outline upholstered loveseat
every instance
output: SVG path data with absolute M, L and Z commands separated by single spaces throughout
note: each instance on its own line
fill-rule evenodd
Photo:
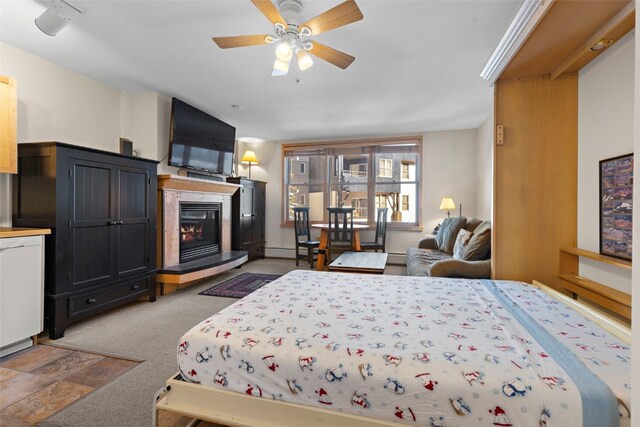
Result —
M 446 218 L 437 236 L 428 236 L 420 240 L 417 247 L 409 248 L 407 252 L 407 274 L 413 276 L 425 276 L 463 278 L 491 278 L 491 270 L 490 248 L 491 242 L 491 222 L 478 219 L 478 218 Z

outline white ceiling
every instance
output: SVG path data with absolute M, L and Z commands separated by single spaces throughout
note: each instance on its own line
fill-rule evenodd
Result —
M 356 0 L 364 16 L 364 20 L 317 36 L 318 41 L 357 57 L 355 62 L 345 71 L 314 57 L 314 67 L 301 73 L 293 63 L 287 77 L 270 77 L 275 47 L 268 45 L 221 50 L 212 42 L 211 37 L 251 34 L 272 33 L 272 25 L 249 0 L 72 0 L 86 10 L 54 37 L 45 36 L 33 22 L 50 4 L 50 0 L 0 0 L 0 40 L 124 91 L 135 92 L 155 91 L 180 98 L 237 127 L 238 136 L 254 136 L 271 140 L 390 135 L 428 131 L 477 128 L 488 116 L 491 108 L 492 88 L 478 76 L 519 6 L 521 0 L 442 0 Z M 338 4 L 341 0 L 306 0 L 303 16 L 308 19 Z M 235 104 L 247 107 L 239 112 L 231 108 Z

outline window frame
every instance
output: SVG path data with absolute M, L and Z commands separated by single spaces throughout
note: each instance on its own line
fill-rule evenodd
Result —
M 349 174 L 350 176 L 363 177 L 368 177 L 368 163 L 355 163 L 349 165 Z M 359 168 L 355 168 L 355 170 L 357 173 L 355 176 L 353 173 L 354 171 L 354 166 L 364 166 L 363 171 Z
M 378 161 L 378 173 L 377 177 L 384 178 L 393 178 L 393 159 L 383 158 L 379 158 Z M 383 170 L 388 172 L 388 174 L 382 174 Z M 383 161 L 385 164 L 384 168 L 382 165 Z M 388 168 L 387 164 L 389 164 Z
M 410 163 L 406 161 L 401 161 L 401 179 L 404 180 L 409 180 L 410 178 L 410 171 L 409 166 L 410 168 Z M 406 178 L 405 175 L 405 170 L 406 172 Z
M 322 186 L 323 202 L 323 219 L 311 223 L 322 223 L 328 220 L 326 209 L 331 203 L 331 187 L 336 184 L 331 181 L 328 158 L 340 155 L 349 155 L 348 151 L 358 152 L 367 155 L 367 182 L 357 185 L 366 185 L 368 197 L 367 223 L 370 227 L 374 227 L 376 223 L 376 185 L 380 184 L 378 174 L 368 172 L 375 171 L 376 160 L 385 160 L 391 162 L 391 176 L 382 178 L 393 178 L 393 159 L 381 158 L 375 154 L 386 153 L 415 153 L 416 160 L 407 162 L 416 166 L 415 180 L 407 181 L 400 176 L 397 180 L 389 183 L 406 184 L 415 184 L 416 188 L 415 222 L 400 222 L 388 221 L 387 225 L 389 229 L 416 231 L 422 231 L 422 195 L 423 139 L 422 135 L 405 136 L 351 140 L 293 142 L 282 144 L 281 153 L 283 179 L 281 188 L 283 199 L 281 206 L 281 226 L 288 227 L 293 226 L 293 221 L 288 215 L 289 201 L 287 195 L 289 185 L 311 185 L 311 183 L 299 184 L 289 183 L 287 160 L 294 156 L 303 156 L 308 157 L 317 156 L 324 157 L 326 166 L 322 175 L 322 183 L 314 183 L 315 186 Z M 395 151 L 391 147 L 395 145 L 402 147 Z
M 401 194 L 401 211 L 409 211 L 409 195 L 403 194 Z M 405 207 L 406 205 L 406 209 Z

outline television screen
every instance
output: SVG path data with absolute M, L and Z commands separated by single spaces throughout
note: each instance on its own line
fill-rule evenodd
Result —
M 235 127 L 228 124 L 174 97 L 172 101 L 171 120 L 170 151 L 168 164 L 172 166 L 209 172 L 213 174 L 231 175 L 232 171 L 235 137 Z

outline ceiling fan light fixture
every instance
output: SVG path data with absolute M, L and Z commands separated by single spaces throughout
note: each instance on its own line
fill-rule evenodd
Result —
M 308 27 L 302 27 L 299 31 L 299 36 L 302 37 L 310 37 L 312 34 L 312 32 L 310 28 Z
M 303 71 L 309 68 L 313 65 L 313 61 L 311 57 L 305 50 L 299 49 L 298 48 L 297 55 L 297 60 L 298 66 L 301 71 Z
M 277 59 L 283 62 L 288 62 L 291 60 L 292 54 L 292 50 L 290 45 L 288 41 L 287 40 L 283 40 L 278 46 L 276 50 L 276 55 Z
M 276 58 L 273 69 L 272 74 L 272 76 L 283 76 L 288 74 L 289 69 L 290 65 L 290 61 L 283 61 L 277 58 Z

